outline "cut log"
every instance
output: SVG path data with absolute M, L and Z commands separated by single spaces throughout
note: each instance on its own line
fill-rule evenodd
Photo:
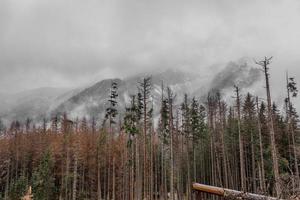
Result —
M 241 199 L 250 200 L 282 200 L 274 197 L 270 197 L 262 195 L 247 193 L 239 191 L 228 189 L 217 187 L 207 185 L 196 183 L 194 183 L 193 186 L 193 190 L 206 193 L 215 195 L 223 197 L 226 199 L 230 199 L 234 200 L 236 199 L 243 200 Z

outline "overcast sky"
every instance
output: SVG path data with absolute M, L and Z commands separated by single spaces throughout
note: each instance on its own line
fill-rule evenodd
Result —
M 259 59 L 270 55 L 274 56 L 271 72 L 273 82 L 278 88 L 284 79 L 284 73 L 286 69 L 300 80 L 300 0 L 198 0 L 192 1 L 182 0 L 35 0 L 0 0 L 0 92 L 15 92 L 27 89 L 47 86 L 54 87 L 64 87 L 79 86 L 95 80 L 111 77 L 123 77 L 133 73 L 165 68 L 185 68 L 200 72 L 209 70 L 212 65 L 236 60 L 242 57 L 247 57 Z

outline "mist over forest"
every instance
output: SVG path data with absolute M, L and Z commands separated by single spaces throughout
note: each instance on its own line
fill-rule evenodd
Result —
M 299 170 L 300 148 L 299 104 L 300 54 L 300 0 L 189 0 L 185 1 L 175 0 L 154 1 L 140 0 L 91 0 L 87 1 L 75 0 L 0 0 L 0 200 L 177 200 L 216 199 L 237 200 L 295 200 L 300 198 L 300 174 Z

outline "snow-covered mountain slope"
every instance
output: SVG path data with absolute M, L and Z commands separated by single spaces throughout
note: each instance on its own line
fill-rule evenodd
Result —
M 193 83 L 200 77 L 180 71 L 176 70 L 166 70 L 166 71 L 157 73 L 149 74 L 141 74 L 127 78 L 123 80 L 119 79 L 111 79 L 103 80 L 86 89 L 75 95 L 60 105 L 54 110 L 53 110 L 52 114 L 67 112 L 71 117 L 84 116 L 88 117 L 93 116 L 97 118 L 101 118 L 104 116 L 104 112 L 107 106 L 107 100 L 109 93 L 109 91 L 112 81 L 118 82 L 118 103 L 119 109 L 121 113 L 125 111 L 125 107 L 129 105 L 130 99 L 132 95 L 137 95 L 139 82 L 141 82 L 143 77 L 151 76 L 152 84 L 152 92 L 151 96 L 153 100 L 153 105 L 156 109 L 160 101 L 161 95 L 161 88 L 162 82 L 165 86 L 169 86 L 176 94 L 191 93 L 193 92 Z
M 13 94 L 8 94 L 2 95 L 0 102 L 0 117 L 6 121 L 19 120 L 21 121 L 27 118 L 38 119 L 45 117 L 47 115 L 47 111 L 51 108 L 49 107 L 56 102 L 57 97 L 64 94 L 72 89 L 60 88 L 50 88 L 40 88 L 26 91 Z M 67 100 L 65 98 L 63 101 Z
M 189 73 L 178 70 L 166 70 L 166 71 L 141 74 L 127 78 L 123 80 L 119 79 L 109 79 L 101 81 L 87 88 L 60 105 L 51 114 L 67 112 L 72 118 L 83 116 L 89 117 L 93 116 L 99 119 L 103 118 L 105 110 L 107 106 L 107 98 L 109 94 L 109 89 L 112 81 L 116 81 L 118 84 L 118 90 L 119 96 L 118 100 L 119 104 L 119 112 L 124 113 L 126 105 L 129 105 L 130 96 L 138 93 L 137 87 L 142 78 L 148 76 L 152 76 L 152 96 L 154 111 L 154 113 L 158 113 L 160 105 L 160 101 L 162 92 L 161 86 L 170 87 L 173 92 L 176 96 L 175 102 L 179 105 L 182 101 L 185 93 L 191 96 L 194 96 L 204 102 L 209 91 L 216 90 L 221 90 L 226 98 L 228 92 L 232 96 L 233 85 L 236 84 L 243 88 L 251 88 L 260 78 L 260 72 L 259 70 L 248 65 L 241 61 L 240 63 L 230 62 L 221 70 L 213 75 L 205 74 Z
M 112 81 L 118 82 L 118 100 L 119 112 L 122 113 L 125 111 L 125 107 L 129 105 L 131 95 L 136 95 L 138 91 L 138 86 L 144 76 L 151 76 L 152 80 L 152 91 L 151 96 L 153 100 L 153 106 L 156 114 L 158 111 L 162 92 L 161 88 L 162 84 L 166 87 L 170 87 L 176 96 L 175 102 L 179 105 L 182 101 L 185 93 L 194 96 L 204 102 L 208 93 L 213 90 L 220 90 L 224 97 L 230 99 L 233 93 L 233 86 L 234 84 L 251 91 L 256 92 L 257 88 L 256 84 L 260 78 L 261 73 L 257 68 L 247 65 L 245 60 L 241 60 L 237 62 L 231 62 L 220 69 L 211 73 L 203 74 L 205 73 L 198 74 L 197 72 L 191 73 L 185 72 L 178 70 L 170 69 L 163 71 L 140 74 L 123 79 L 109 79 L 103 80 L 83 89 L 70 89 L 42 88 L 21 93 L 1 98 L 0 103 L 0 116 L 8 121 L 15 120 L 19 120 L 23 121 L 27 118 L 31 118 L 37 120 L 45 117 L 49 118 L 54 115 L 66 112 L 73 119 L 84 116 L 88 118 L 93 116 L 99 119 L 103 118 L 105 110 L 107 106 L 107 100 Z

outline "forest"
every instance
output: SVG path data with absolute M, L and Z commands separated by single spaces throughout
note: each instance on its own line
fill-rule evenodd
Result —
M 206 194 L 196 194 L 191 187 L 194 182 L 281 198 L 286 198 L 300 193 L 299 158 L 299 140 L 298 117 L 294 104 L 298 92 L 295 79 L 287 75 L 286 82 L 281 84 L 286 90 L 284 101 L 284 110 L 279 109 L 280 102 L 274 102 L 271 98 L 272 87 L 269 83 L 270 76 L 269 69 L 271 58 L 266 58 L 256 63 L 263 71 L 265 87 L 265 96 L 257 97 L 244 90 L 237 85 L 232 85 L 232 94 L 235 103 L 225 102 L 221 91 L 213 90 L 208 93 L 205 103 L 189 95 L 177 96 L 170 87 L 161 84 L 161 100 L 157 126 L 155 122 L 155 115 L 151 95 L 152 90 L 151 77 L 145 77 L 137 84 L 137 93 L 131 96 L 131 102 L 125 107 L 126 113 L 121 113 L 118 103 L 118 84 L 113 81 L 107 98 L 108 106 L 103 120 L 82 118 L 70 119 L 67 112 L 61 116 L 54 116 L 49 120 L 44 119 L 42 124 L 35 124 L 29 118 L 23 122 L 13 121 L 9 127 L 1 126 L 0 147 L 0 200 L 18 200 L 24 196 L 31 186 L 34 200 L 82 200 L 86 199 L 125 200 L 143 199 L 152 200 L 164 199 L 193 200 L 199 195 L 204 199 L 216 198 Z M 181 101 L 179 105 L 175 104 L 175 99 Z

